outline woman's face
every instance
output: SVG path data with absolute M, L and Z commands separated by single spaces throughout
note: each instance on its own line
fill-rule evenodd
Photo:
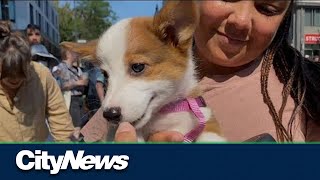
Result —
M 27 74 L 25 69 L 27 69 L 30 67 L 25 67 L 24 69 L 22 64 L 21 66 L 12 68 L 6 67 L 2 67 L 2 69 L 3 69 L 1 73 L 0 80 L 1 85 L 4 89 L 11 90 L 17 90 L 22 86 L 23 82 L 27 80 L 26 74 Z M 24 64 L 28 66 L 30 65 L 26 64 Z
M 200 8 L 200 23 L 195 33 L 195 41 L 198 53 L 201 58 L 219 66 L 228 67 L 236 67 L 244 65 L 259 57 L 272 41 L 282 21 L 291 1 L 285 0 L 281 1 L 277 0 L 216 0 L 213 1 L 203 1 L 199 2 Z
M 25 80 L 26 79 L 25 77 L 21 75 L 22 76 L 6 76 L 2 78 L 1 79 L 1 84 L 5 89 L 12 90 L 16 90 L 20 88 L 22 84 Z
M 67 53 L 67 59 L 69 59 L 73 62 L 77 62 L 78 54 L 72 51 L 68 50 Z

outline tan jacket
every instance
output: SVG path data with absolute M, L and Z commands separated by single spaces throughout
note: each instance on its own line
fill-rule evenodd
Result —
M 44 66 L 35 62 L 31 62 L 32 68 L 31 67 L 30 75 L 26 81 L 19 90 L 15 98 L 15 102 L 12 108 L 0 84 L 0 141 L 13 141 L 17 142 L 40 141 L 45 141 L 47 138 L 49 133 L 48 126 L 55 141 L 69 141 L 72 133 L 74 129 L 71 118 L 64 101 L 60 88 L 48 69 Z

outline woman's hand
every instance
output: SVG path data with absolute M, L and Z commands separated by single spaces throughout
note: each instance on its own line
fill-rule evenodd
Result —
M 116 133 L 115 137 L 115 141 L 118 142 L 137 142 L 137 135 L 135 129 L 130 123 L 126 122 L 120 124 Z M 173 131 L 165 131 L 163 132 L 159 132 L 154 134 L 149 137 L 148 141 L 155 142 L 182 142 L 183 140 L 183 136 L 181 133 Z
M 120 124 L 116 132 L 115 137 L 115 141 L 118 142 L 137 142 L 137 135 L 135 129 L 131 124 L 127 122 L 124 122 Z

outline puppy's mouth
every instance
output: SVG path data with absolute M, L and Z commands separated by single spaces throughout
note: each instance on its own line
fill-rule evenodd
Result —
M 156 95 L 155 93 L 150 99 L 148 103 L 144 112 L 141 117 L 130 123 L 135 127 L 137 127 L 141 121 L 145 116 L 147 112 L 152 101 L 155 99 Z

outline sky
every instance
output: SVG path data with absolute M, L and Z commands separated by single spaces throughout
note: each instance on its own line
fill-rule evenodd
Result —
M 126 18 L 140 16 L 153 16 L 155 12 L 156 5 L 158 5 L 160 9 L 161 7 L 162 2 L 161 0 L 157 1 L 148 1 L 150 0 L 137 1 L 129 0 L 131 1 L 117 0 L 116 0 L 109 1 L 110 5 L 111 5 L 112 9 L 116 14 L 118 18 L 117 20 L 120 20 Z M 71 2 L 71 6 L 73 3 L 73 1 L 60 1 L 60 5 L 62 5 L 67 2 Z
M 109 1 L 111 5 L 113 10 L 117 15 L 119 20 L 130 17 L 141 16 L 153 16 L 155 12 L 155 8 L 158 3 L 159 8 L 161 7 L 162 1 L 150 1 L 144 0 L 146 1 Z

